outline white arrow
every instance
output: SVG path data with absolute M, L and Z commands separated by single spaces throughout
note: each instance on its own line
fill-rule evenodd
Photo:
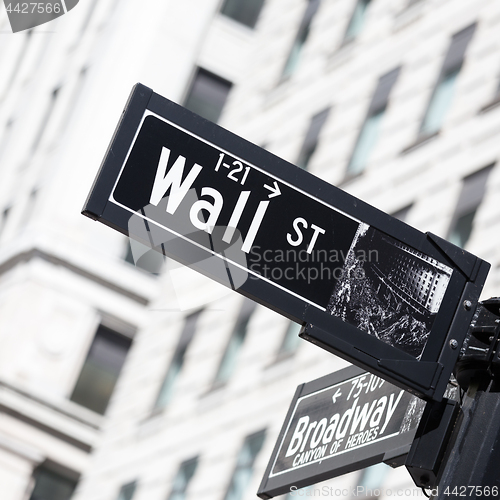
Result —
M 332 400 L 335 405 L 337 397 L 340 397 L 342 394 L 340 390 L 341 389 L 337 389 L 336 393 L 332 396 Z
M 281 192 L 278 185 L 276 181 L 274 181 L 274 187 L 268 185 L 264 185 L 263 187 L 271 191 L 273 193 L 268 195 L 268 198 L 272 198 L 273 197 L 278 196 L 282 193 Z

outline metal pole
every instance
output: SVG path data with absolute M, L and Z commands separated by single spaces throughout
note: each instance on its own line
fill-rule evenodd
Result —
M 446 500 L 462 498 L 479 498 L 498 497 L 500 493 L 500 393 L 493 382 L 487 390 L 478 390 L 478 384 L 471 385 L 465 398 L 462 408 L 462 417 L 450 446 L 449 456 L 444 468 L 438 487 L 437 495 L 432 496 L 440 500 Z
M 500 496 L 500 298 L 493 298 L 482 302 L 478 305 L 455 368 L 455 373 L 458 384 L 466 393 L 462 401 L 458 419 L 453 412 L 455 403 L 444 399 L 442 403 L 432 402 L 428 403 L 405 465 L 416 483 L 438 500 L 493 498 Z

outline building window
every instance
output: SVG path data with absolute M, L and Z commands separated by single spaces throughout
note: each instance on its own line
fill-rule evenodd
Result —
M 167 500 L 185 500 L 188 487 L 196 471 L 198 463 L 198 457 L 185 461 L 181 464 L 177 473 L 174 480 L 171 492 Z
M 440 130 L 452 101 L 457 79 L 463 64 L 466 50 L 475 30 L 476 26 L 474 23 L 453 36 L 436 84 L 421 125 L 420 132 L 420 136 L 426 137 L 435 134 Z
M 250 482 L 253 472 L 254 462 L 263 444 L 265 437 L 265 430 L 259 432 L 246 437 L 237 459 L 236 466 L 231 479 L 227 492 L 225 496 L 225 500 L 241 500 L 243 497 Z
M 245 299 L 234 328 L 221 361 L 215 378 L 214 385 L 218 385 L 226 383 L 230 378 L 234 371 L 237 365 L 238 356 L 246 337 L 249 322 L 256 306 L 255 302 L 248 299 Z
M 428 107 L 427 112 L 421 126 L 421 135 L 431 135 L 439 131 L 445 116 L 451 104 L 453 96 L 456 81 L 459 73 L 459 69 L 455 69 L 444 76 L 438 83 L 435 89 Z
M 193 79 L 188 93 L 183 105 L 188 109 L 213 122 L 218 122 L 232 85 L 230 82 L 220 77 L 201 68 L 198 68 Z
M 95 335 L 84 364 L 70 399 L 75 402 L 100 414 L 104 414 L 110 399 L 131 344 L 131 339 L 119 334 L 101 324 Z
M 448 236 L 448 240 L 457 246 L 464 247 L 469 239 L 472 232 L 474 219 L 477 211 L 485 194 L 487 181 L 493 165 L 490 165 L 464 178 L 462 188 L 452 220 Z
M 34 486 L 29 500 L 69 500 L 73 494 L 76 487 L 77 481 L 69 478 L 44 466 L 41 466 L 36 469 L 33 475 L 34 482 Z
M 290 321 L 287 328 L 280 347 L 278 353 L 279 356 L 285 356 L 294 353 L 297 349 L 301 340 L 299 336 L 298 336 L 302 326 L 296 322 Z
M 313 116 L 310 123 L 309 128 L 307 132 L 300 152 L 298 157 L 297 164 L 300 167 L 307 170 L 308 166 L 313 155 L 317 148 L 321 131 L 328 117 L 330 108 L 328 108 Z
M 231 18 L 251 28 L 254 28 L 256 24 L 264 2 L 264 0 L 225 0 L 220 10 L 221 14 Z
M 282 75 L 282 79 L 285 79 L 291 76 L 295 71 L 298 65 L 302 51 L 308 38 L 312 21 L 318 9 L 321 0 L 308 0 L 308 3 L 297 33 L 283 70 Z
M 362 29 L 365 22 L 367 11 L 371 0 L 357 0 L 355 6 L 354 10 L 347 28 L 344 38 L 344 42 L 350 41 L 357 37 L 360 33 Z
M 377 142 L 380 124 L 385 113 L 385 109 L 384 109 L 368 116 L 365 121 L 357 140 L 355 148 L 348 166 L 348 173 L 355 175 L 363 172 L 373 149 Z
M 160 409 L 166 407 L 172 396 L 174 385 L 183 367 L 186 352 L 194 336 L 198 320 L 202 310 L 200 310 L 186 317 L 183 329 L 181 334 L 175 351 L 169 367 L 165 376 L 155 404 L 155 409 Z
M 380 494 L 382 486 L 391 467 L 383 463 L 380 463 L 373 466 L 366 468 L 361 471 L 360 477 L 356 491 L 360 492 L 359 496 L 366 499 L 375 499 L 379 498 L 378 494 Z
M 137 484 L 136 480 L 126 484 L 121 487 L 116 500 L 132 500 L 136 490 Z
M 347 170 L 348 175 L 356 175 L 363 172 L 369 160 L 371 154 L 374 149 L 377 142 L 381 123 L 386 111 L 391 91 L 399 75 L 400 68 L 397 68 L 379 78 L 379 80 L 371 101 L 366 118 L 357 139 Z

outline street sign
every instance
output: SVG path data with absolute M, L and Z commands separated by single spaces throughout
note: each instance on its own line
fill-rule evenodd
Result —
M 357 367 L 351 367 L 299 386 L 292 401 L 259 489 L 258 496 L 267 499 L 356 470 L 382 462 L 395 466 L 403 465 L 410 448 L 425 405 L 424 401 L 372 374 L 368 373 Z
M 456 360 L 489 268 L 489 264 L 432 234 L 424 234 L 335 187 L 164 98 L 139 83 L 134 88 L 83 210 L 85 214 L 228 286 L 246 296 L 303 325 L 302 337 L 354 363 L 423 398 L 440 400 Z

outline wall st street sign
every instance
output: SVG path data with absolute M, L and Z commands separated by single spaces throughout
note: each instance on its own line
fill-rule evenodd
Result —
M 432 234 L 424 234 L 335 187 L 164 98 L 139 83 L 134 88 L 85 205 L 83 213 L 187 265 L 303 325 L 302 337 L 423 398 L 440 400 L 444 391 L 471 319 L 489 268 L 489 264 Z
M 425 405 L 424 401 L 372 374 L 368 373 L 357 367 L 351 367 L 299 386 L 292 401 L 259 489 L 258 494 L 261 498 L 266 499 L 381 462 L 394 466 L 402 465 L 410 448 Z

